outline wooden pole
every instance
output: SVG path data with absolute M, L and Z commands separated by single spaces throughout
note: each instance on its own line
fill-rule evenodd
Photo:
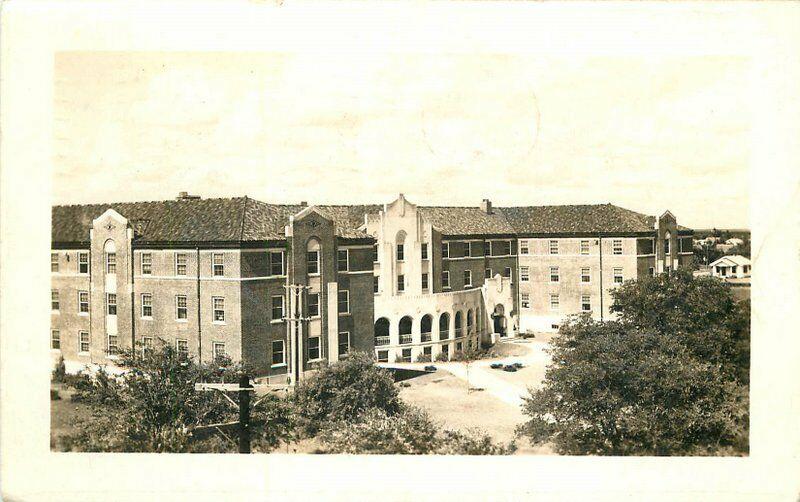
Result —
M 250 434 L 250 392 L 245 390 L 238 391 L 239 397 L 239 453 L 243 453 L 247 454 L 251 453 Z M 246 373 L 241 376 L 239 384 L 240 388 L 251 387 L 248 376 Z

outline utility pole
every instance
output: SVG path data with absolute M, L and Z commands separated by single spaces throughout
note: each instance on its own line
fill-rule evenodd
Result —
M 240 389 L 244 389 L 238 391 L 239 403 L 239 453 L 251 453 L 250 426 L 250 394 L 252 387 L 249 380 L 249 376 L 246 373 L 241 376 L 239 384 Z

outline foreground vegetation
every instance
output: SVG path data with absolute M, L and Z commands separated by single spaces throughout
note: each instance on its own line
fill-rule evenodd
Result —
M 294 392 L 284 397 L 270 394 L 252 408 L 252 451 L 269 452 L 281 446 L 312 439 L 319 445 L 317 453 L 424 454 L 510 454 L 516 449 L 514 444 L 495 444 L 488 435 L 475 429 L 463 432 L 444 430 L 424 410 L 402 403 L 390 372 L 376 366 L 370 355 L 355 353 L 349 359 L 323 367 L 296 387 Z M 200 366 L 179 356 L 172 347 L 165 345 L 161 350 L 144 354 L 123 353 L 120 363 L 127 371 L 117 378 L 101 370 L 92 375 L 66 376 L 61 368 L 57 368 L 52 377 L 75 389 L 72 400 L 84 403 L 91 411 L 90 418 L 83 421 L 75 432 L 60 439 L 65 450 L 124 452 L 236 452 L 235 428 L 229 429 L 229 433 L 200 431 L 197 426 L 235 421 L 238 417 L 235 408 L 216 392 L 195 392 L 195 382 L 236 382 L 243 369 L 230 364 Z
M 523 406 L 529 420 L 519 428 L 519 433 L 538 443 L 551 442 L 559 453 L 611 455 L 693 455 L 746 454 L 748 450 L 748 420 L 750 309 L 748 301 L 735 302 L 728 286 L 713 278 L 695 278 L 686 270 L 628 282 L 613 292 L 613 311 L 618 314 L 618 320 L 603 323 L 579 316 L 562 326 L 560 334 L 552 343 L 553 364 L 548 368 L 543 388 L 531 391 Z

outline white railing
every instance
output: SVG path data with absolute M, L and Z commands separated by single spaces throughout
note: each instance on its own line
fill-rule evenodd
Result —
M 447 340 L 449 337 L 449 330 L 444 330 L 446 331 L 440 331 L 439 338 L 439 340 Z
M 429 332 L 425 332 L 421 334 L 421 341 L 424 342 L 430 342 L 431 340 L 431 333 Z
M 400 335 L 400 344 L 408 344 L 412 343 L 412 335 L 410 334 L 402 334 L 404 335 Z
M 375 339 L 375 346 L 378 346 L 389 345 L 390 341 L 390 337 L 388 336 L 376 336 Z

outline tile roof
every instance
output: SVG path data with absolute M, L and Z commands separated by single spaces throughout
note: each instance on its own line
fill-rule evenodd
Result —
M 303 205 L 271 204 L 245 197 L 231 198 L 175 200 L 144 202 L 57 206 L 52 207 L 52 241 L 62 243 L 84 243 L 89 241 L 89 229 L 93 220 L 111 207 L 129 220 L 136 231 L 136 241 L 143 242 L 193 243 L 198 242 L 242 242 L 282 240 L 290 217 L 304 209 Z M 482 235 L 608 233 L 635 233 L 652 231 L 656 218 L 608 204 L 596 205 L 532 206 L 522 207 L 496 207 L 491 214 L 487 214 L 477 207 L 456 207 L 418 206 L 422 214 L 443 235 Z M 369 238 L 362 228 L 366 215 L 376 215 L 384 205 L 319 205 L 320 210 L 335 220 L 338 236 L 345 238 Z M 680 226 L 678 230 L 690 230 Z

